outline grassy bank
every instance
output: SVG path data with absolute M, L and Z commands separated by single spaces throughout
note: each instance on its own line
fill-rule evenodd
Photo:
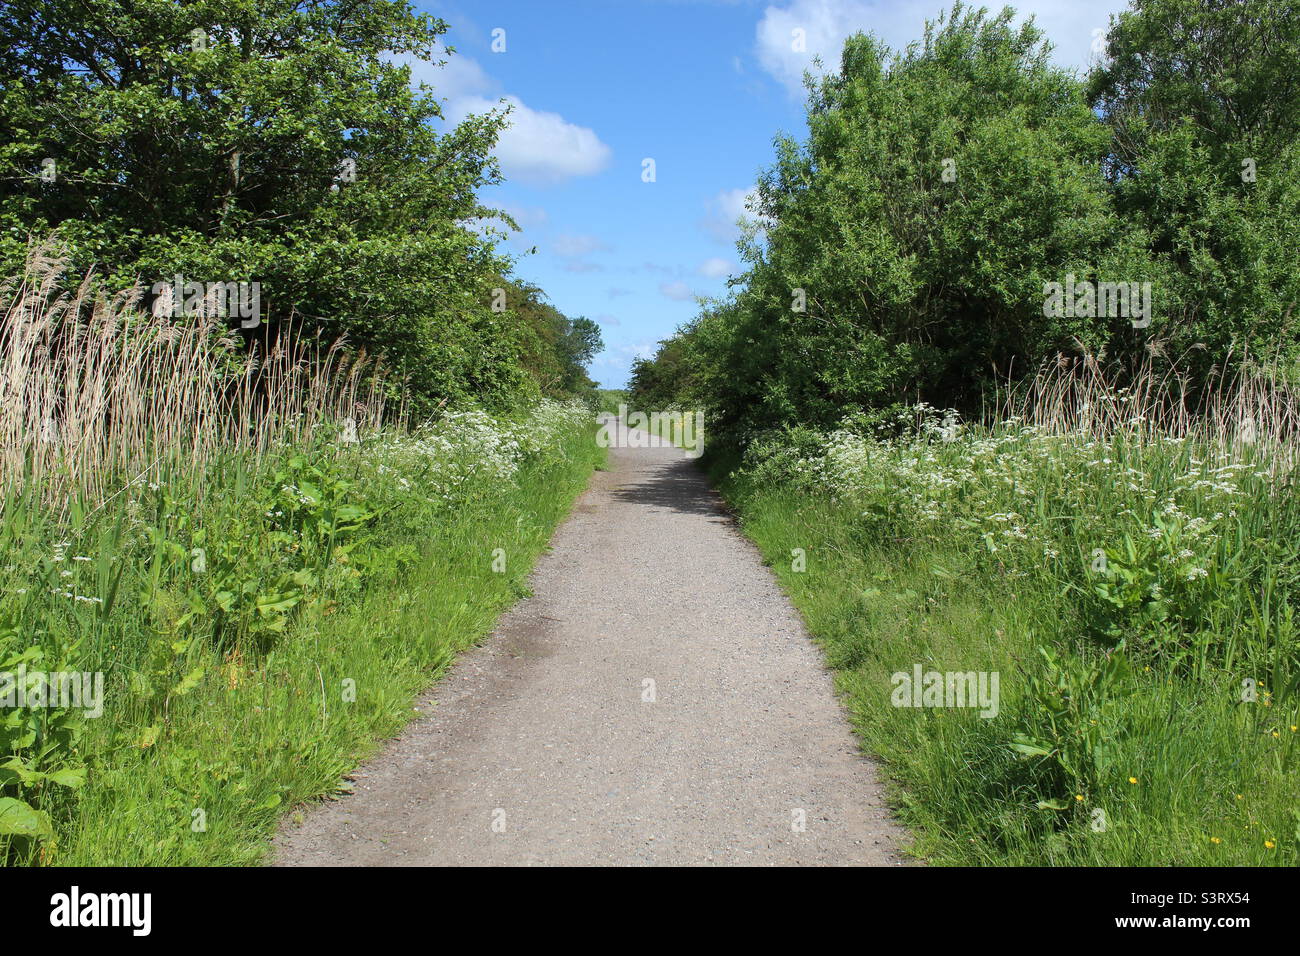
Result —
M 365 585 L 353 601 L 314 601 L 263 657 L 205 647 L 199 655 L 202 682 L 168 709 L 164 732 L 144 746 L 157 723 L 148 714 L 97 723 L 88 749 L 103 755 L 80 803 L 59 862 L 133 864 L 227 864 L 259 861 L 281 813 L 298 802 L 348 786 L 342 776 L 413 717 L 413 700 L 466 646 L 489 631 L 500 611 L 524 594 L 523 578 L 589 475 L 595 459 L 588 430 L 579 427 L 509 480 L 473 479 L 475 487 L 454 509 L 418 499 L 384 517 L 344 567 L 367 564 Z M 199 809 L 207 832 L 194 831 Z
M 5 395 L 0 430 L 11 438 L 0 461 L 0 860 L 6 864 L 169 865 L 254 863 L 262 859 L 275 826 L 296 804 L 346 786 L 344 775 L 412 716 L 413 700 L 465 646 L 490 630 L 499 612 L 523 594 L 523 577 L 598 461 L 590 411 L 579 403 L 542 402 L 504 416 L 462 407 L 413 428 L 383 410 L 384 384 L 338 353 L 310 355 L 294 349 L 244 353 L 212 326 L 172 323 L 108 302 L 61 296 L 57 272 L 21 287 L 0 336 Z
M 935 863 L 993 865 L 1295 865 L 1300 834 L 1297 683 L 1300 648 L 1292 613 L 1300 593 L 1300 503 L 1286 443 L 1204 430 L 1170 434 L 1130 416 L 1129 427 L 1104 428 L 1096 421 L 1053 427 L 1014 420 L 975 430 L 922 408 L 915 413 L 850 420 L 834 435 L 795 429 L 752 442 L 743 461 L 713 461 L 720 484 L 825 649 L 865 749 L 883 759 L 900 816 L 916 833 L 915 852 Z M 898 673 L 912 675 L 918 663 L 923 671 L 999 674 L 996 717 L 967 706 L 900 706 Z
M 341 777 L 411 717 L 413 699 L 467 645 L 490 630 L 498 613 L 524 593 L 522 579 L 595 465 L 595 447 L 581 414 L 553 406 L 515 426 L 477 414 L 417 438 L 377 439 L 341 455 L 332 447 L 295 449 L 253 474 L 230 468 L 213 473 L 203 503 L 146 485 L 122 504 L 120 513 L 92 525 L 54 557 L 47 579 L 74 597 L 51 593 L 26 613 L 43 630 L 38 659 L 105 676 L 103 715 L 93 720 L 66 709 L 46 712 L 56 731 L 66 730 L 66 744 L 27 761 L 31 773 L 80 775 L 86 782 L 70 788 L 34 778 L 21 796 L 53 822 L 47 839 L 13 841 L 13 862 L 134 865 L 240 864 L 259 861 L 281 815 L 296 803 L 347 786 Z M 117 591 L 111 606 L 82 599 Z M 534 445 L 514 454 L 509 445 L 533 436 Z M 206 567 L 195 565 L 197 548 L 203 548 Z

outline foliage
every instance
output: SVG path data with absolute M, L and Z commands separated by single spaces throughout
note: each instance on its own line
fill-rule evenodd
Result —
M 1233 352 L 1275 359 L 1282 368 L 1294 373 L 1297 340 L 1293 313 L 1300 296 L 1294 224 L 1300 209 L 1300 85 L 1294 65 L 1300 53 L 1300 12 L 1293 3 L 1270 0 L 1212 3 L 1201 0 L 1140 0 L 1113 21 L 1108 37 L 1108 60 L 1089 77 L 1089 103 L 1102 115 L 1112 135 L 1107 171 L 1117 213 L 1146 232 L 1156 265 L 1168 279 L 1161 292 L 1159 337 L 1170 355 L 1183 357 L 1195 383 Z
M 354 444 L 332 429 L 260 461 L 233 452 L 194 476 L 181 471 L 127 486 L 107 507 L 71 530 L 27 502 L 9 501 L 0 528 L 8 556 L 0 599 L 0 673 L 40 669 L 104 674 L 103 716 L 75 709 L 4 707 L 0 751 L 0 821 L 0 850 L 12 862 L 60 862 L 69 854 L 106 861 L 249 859 L 248 833 L 275 821 L 269 793 L 245 804 L 239 781 L 296 782 L 299 800 L 332 785 L 379 718 L 392 729 L 396 704 L 429 682 L 427 669 L 491 623 L 494 611 L 517 595 L 518 581 L 591 466 L 588 412 L 583 404 L 546 402 L 508 419 L 467 407 L 411 433 L 384 432 Z M 233 789 L 223 803 L 248 819 L 226 822 L 212 849 L 188 828 L 190 807 L 174 808 L 168 789 L 191 791 L 215 768 Z M 321 729 L 321 700 L 287 698 L 268 710 L 264 700 L 280 693 L 282 666 L 315 687 L 318 666 L 337 666 L 330 687 L 349 677 L 360 684 L 357 713 L 329 704 L 335 723 Z M 450 615 L 431 630 L 429 620 L 386 624 L 382 613 L 414 581 Z M 295 720 L 316 754 L 304 768 L 292 769 L 253 754 L 279 745 L 276 727 Z M 113 846 L 113 827 L 94 824 L 120 812 L 136 822 L 125 844 Z M 200 741 L 220 742 L 228 751 L 220 760 L 193 751 Z M 507 553 L 509 574 L 492 573 L 492 549 Z
M 791 426 L 752 440 L 724 488 L 828 650 L 868 744 L 906 789 L 895 793 L 904 818 L 920 830 L 918 852 L 946 862 L 1078 865 L 1295 863 L 1300 841 L 1291 812 L 1300 742 L 1300 646 L 1293 613 L 1300 596 L 1295 540 L 1300 536 L 1294 441 L 1264 422 L 1259 431 L 1282 439 L 1244 443 L 1200 425 L 1184 434 L 1153 428 L 1128 391 L 1089 395 L 1124 413 L 1116 430 L 1066 428 L 1032 418 L 1013 418 L 982 428 L 927 406 L 885 416 L 850 416 L 833 432 Z M 1002 698 L 998 716 L 891 708 L 889 675 L 920 661 L 938 670 L 999 672 Z M 804 549 L 807 569 L 791 567 L 792 548 Z
M 847 39 L 837 73 L 809 82 L 807 140 L 778 137 L 774 164 L 760 177 L 741 252 L 750 267 L 729 299 L 712 303 L 634 371 L 633 392 L 644 407 L 678 403 L 708 408 L 720 439 L 741 447 L 764 429 L 797 423 L 831 430 L 848 414 L 922 402 L 978 414 L 992 391 L 1031 373 L 1058 354 L 1099 356 L 1134 373 L 1154 358 L 1169 361 L 1190 394 L 1210 388 L 1216 375 L 1262 361 L 1293 382 L 1299 336 L 1293 314 L 1300 290 L 1300 257 L 1292 237 L 1300 203 L 1296 123 L 1300 102 L 1294 67 L 1300 24 L 1294 4 L 1268 0 L 1223 4 L 1191 0 L 1143 0 L 1111 24 L 1110 57 L 1082 81 L 1050 64 L 1042 33 L 1029 20 L 1017 27 L 1010 7 L 995 15 L 957 5 L 926 27 L 922 41 L 896 53 L 868 34 Z M 1049 283 L 1064 283 L 1150 282 L 1150 324 L 1133 309 L 1060 310 L 1048 308 Z
M 494 247 L 494 231 L 471 226 L 501 218 L 480 201 L 478 190 L 501 181 L 491 150 L 507 118 L 503 110 L 468 117 L 450 129 L 432 89 L 411 87 L 411 63 L 440 61 L 446 24 L 398 0 L 302 3 L 290 0 L 113 3 L 44 0 L 6 4 L 0 11 L 0 124 L 8 131 L 0 150 L 0 261 L 9 275 L 21 268 L 29 239 L 53 236 L 69 252 L 74 273 L 98 270 L 110 292 L 141 280 L 147 290 L 178 275 L 191 282 L 259 282 L 263 328 L 242 334 L 277 337 L 286 326 L 382 356 L 391 371 L 390 398 L 406 384 L 416 413 L 474 397 L 498 409 L 539 393 L 525 366 L 537 344 L 510 314 L 492 310 L 493 290 L 511 263 Z M 574 361 L 571 348 L 558 361 Z

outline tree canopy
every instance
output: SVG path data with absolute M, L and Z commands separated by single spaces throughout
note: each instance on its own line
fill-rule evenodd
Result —
M 480 224 L 497 215 L 480 200 L 480 190 L 502 180 L 491 151 L 507 117 L 503 109 L 465 119 L 450 129 L 434 90 L 412 88 L 409 58 L 438 58 L 447 25 L 399 0 L 138 0 L 15 0 L 0 9 L 0 124 L 8 132 L 0 147 L 0 258 L 12 273 L 31 238 L 54 233 L 78 269 L 98 269 L 108 283 L 154 282 L 178 275 L 201 282 L 259 282 L 263 322 L 273 331 L 288 324 L 382 354 L 390 370 L 408 381 L 417 408 L 470 396 L 498 406 L 541 391 L 543 384 L 529 374 L 530 351 L 544 345 L 510 308 L 493 310 L 511 264 Z
M 1294 238 L 1300 206 L 1300 83 L 1296 77 L 1300 14 L 1294 5 L 1272 0 L 1140 0 L 1110 25 L 1110 58 L 1083 78 L 1051 64 L 1050 49 L 1032 18 L 1018 24 L 1010 7 L 994 14 L 957 5 L 926 26 L 922 40 L 898 52 L 865 33 L 847 39 L 837 72 L 809 81 L 807 139 L 777 138 L 775 161 L 758 179 L 754 229 L 740 247 L 749 268 L 728 300 L 710 305 L 635 373 L 636 400 L 671 400 L 707 406 L 720 426 L 751 429 L 793 422 L 829 426 L 855 410 L 917 400 L 977 412 L 990 386 L 1036 370 L 1059 353 L 1084 354 L 1132 365 L 1159 355 L 1176 362 L 1192 388 L 1226 363 L 1267 356 L 1275 369 L 1291 370 L 1300 344 L 1292 314 L 1300 289 L 1300 256 Z M 1151 306 L 1145 315 L 1127 299 L 1132 294 Z

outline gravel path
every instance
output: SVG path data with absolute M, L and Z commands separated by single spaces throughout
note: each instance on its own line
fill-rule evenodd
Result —
M 700 473 L 678 448 L 611 449 L 609 471 L 597 473 L 533 572 L 533 595 L 503 616 L 494 635 L 461 658 L 419 706 L 424 715 L 355 776 L 355 794 L 310 810 L 301 826 L 287 823 L 277 843 L 276 865 L 897 864 L 901 830 L 890 820 L 872 764 L 860 755 L 818 651 L 755 548 L 740 535 Z

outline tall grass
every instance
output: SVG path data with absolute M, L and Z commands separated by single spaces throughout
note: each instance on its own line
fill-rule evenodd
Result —
M 1120 435 L 1133 439 L 1154 438 L 1188 438 L 1224 449 L 1255 447 L 1292 462 L 1300 414 L 1292 388 L 1277 374 L 1276 365 L 1228 358 L 1208 381 L 1193 389 L 1176 364 L 1164 363 L 1150 353 L 1136 371 L 1121 372 L 1105 366 L 1092 354 L 1059 357 L 1030 378 L 998 391 L 993 422 L 1015 420 L 1029 423 L 1045 433 L 1061 435 L 1074 433 L 1104 438 Z
M 24 275 L 8 285 L 0 348 L 3 448 L 0 463 L 0 864 L 216 864 L 257 862 L 286 807 L 338 787 L 340 776 L 410 716 L 413 697 L 522 590 L 521 579 L 596 461 L 588 411 L 549 401 L 505 419 L 466 407 L 413 430 L 385 399 L 387 386 L 373 365 L 335 345 L 296 340 L 289 330 L 245 348 L 212 316 L 163 317 L 141 311 L 138 289 L 107 297 L 90 277 L 67 289 L 65 263 L 38 248 Z M 75 703 L 24 704 L 13 693 L 13 675 L 23 672 L 101 675 L 101 714 Z M 493 573 L 493 554 L 507 554 L 509 573 Z
M 303 341 L 286 330 L 273 341 L 253 342 L 248 349 L 227 331 L 224 320 L 208 313 L 174 318 L 141 310 L 142 286 L 108 295 L 93 274 L 67 288 L 67 263 L 47 246 L 35 246 L 23 274 L 0 291 L 0 301 L 5 303 L 0 333 L 0 484 L 9 495 L 26 483 L 36 483 L 47 501 L 61 503 L 73 495 L 97 505 L 129 479 L 152 478 L 175 469 L 197 473 L 221 454 L 249 452 L 256 459 L 275 447 L 299 443 L 324 423 L 351 420 L 358 435 L 374 432 L 385 418 L 383 379 L 364 356 L 352 356 L 337 342 Z

